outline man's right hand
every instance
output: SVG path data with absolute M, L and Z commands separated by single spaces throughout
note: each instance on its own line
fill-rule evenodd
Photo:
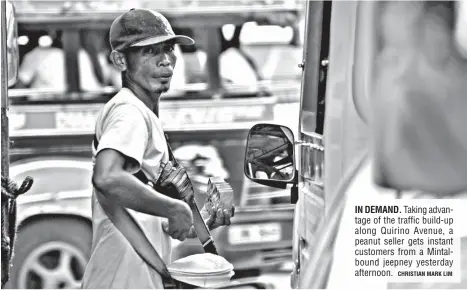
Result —
M 193 218 L 191 210 L 188 205 L 184 202 L 176 200 L 171 211 L 170 218 L 169 216 L 168 221 L 163 221 L 162 226 L 163 230 L 167 233 L 173 238 L 182 241 L 186 239 L 193 224 Z

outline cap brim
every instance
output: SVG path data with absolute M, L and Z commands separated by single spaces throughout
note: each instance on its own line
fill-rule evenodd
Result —
M 142 41 L 140 41 L 131 45 L 131 47 L 137 47 L 151 45 L 161 43 L 166 41 L 173 40 L 176 44 L 185 45 L 191 45 L 195 44 L 195 41 L 191 38 L 187 36 L 181 35 L 167 35 L 163 36 L 157 36 L 146 39 Z

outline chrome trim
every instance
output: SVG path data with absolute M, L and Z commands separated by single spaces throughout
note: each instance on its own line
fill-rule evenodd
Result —
M 298 140 L 293 143 L 296 145 L 307 147 L 309 147 L 313 149 L 319 151 L 323 151 L 324 153 L 324 146 L 323 146 L 316 144 L 300 140 Z
M 274 191 L 276 192 L 259 193 L 259 194 L 254 193 L 252 194 L 248 194 L 247 200 L 266 199 L 281 197 L 288 197 L 290 196 L 290 192 L 288 191 L 284 192 L 278 191 Z
M 76 92 L 70 93 L 64 90 L 56 90 L 47 88 L 43 89 L 38 88 L 32 89 L 9 89 L 9 97 L 12 98 L 31 97 L 57 95 L 63 95 L 70 96 L 69 100 L 79 100 L 88 101 L 92 100 L 91 96 L 106 94 L 116 94 L 120 89 L 116 87 L 108 86 L 90 91 Z M 292 78 L 287 81 L 265 80 L 259 81 L 253 85 L 227 84 L 223 86 L 227 93 L 231 92 L 240 93 L 256 93 L 261 92 L 261 89 L 267 88 L 269 93 L 278 92 L 289 90 L 299 89 L 300 81 Z M 207 83 L 195 83 L 191 84 L 185 84 L 182 88 L 173 89 L 161 96 L 162 104 L 164 103 L 164 98 L 182 97 L 188 92 L 200 92 L 205 91 L 209 88 Z M 178 100 L 171 100 L 165 102 L 175 102 Z M 231 101 L 228 99 L 220 99 L 223 101 Z M 195 102 L 207 101 L 205 100 L 200 100 Z M 60 98 L 57 100 L 64 100 L 66 99 Z
M 57 193 L 42 193 L 30 195 L 24 195 L 20 196 L 17 200 L 19 205 L 24 205 L 33 203 L 37 203 L 51 201 L 55 201 L 75 199 L 91 198 L 92 194 L 92 188 L 87 190 L 71 191 L 64 191 Z
M 210 99 L 204 100 L 167 100 L 161 99 L 160 110 L 174 108 L 178 109 L 182 108 L 205 107 L 208 105 L 211 107 L 219 107 L 221 108 L 229 105 L 234 106 L 244 106 L 254 104 L 258 105 L 269 104 L 275 104 L 277 100 L 277 96 L 273 96 L 269 97 L 254 97 L 256 98 L 226 99 L 214 100 Z M 29 104 L 18 106 L 11 106 L 11 112 L 13 113 L 20 112 L 18 113 L 31 112 L 51 112 L 60 111 L 65 108 L 69 111 L 73 112 L 74 111 L 95 110 L 100 111 L 104 105 L 104 103 L 99 103 L 63 104 L 48 104 L 37 106 L 39 105 Z
M 54 152 L 55 154 L 62 153 L 82 153 L 89 152 L 91 147 L 91 143 L 90 145 L 77 145 L 55 146 L 47 146 L 47 147 L 43 149 L 37 148 L 10 148 L 10 154 L 13 155 L 23 155 L 40 153 L 44 151 L 50 152 Z M 22 136 L 18 136 L 16 137 L 20 137 Z
M 19 225 L 26 220 L 31 218 L 35 218 L 41 216 L 51 216 L 51 218 L 58 216 L 74 216 L 83 218 L 91 221 L 92 215 L 91 207 L 88 208 L 88 210 L 84 210 L 81 208 L 73 206 L 67 206 L 51 204 L 45 206 L 38 204 L 30 204 L 28 205 L 18 204 L 19 208 L 18 213 L 17 223 Z M 20 207 L 24 206 L 25 208 L 24 210 Z

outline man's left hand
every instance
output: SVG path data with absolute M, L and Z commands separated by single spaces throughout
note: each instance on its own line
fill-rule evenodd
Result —
M 235 212 L 235 207 L 233 204 L 232 209 L 232 216 L 227 209 L 223 210 L 223 211 L 219 209 L 219 210 L 210 214 L 208 210 L 207 210 L 205 206 L 200 210 L 200 213 L 208 228 L 211 231 L 221 226 L 229 226 L 231 223 L 231 218 L 234 216 Z M 194 238 L 197 236 L 193 226 L 192 227 L 188 236 L 188 238 Z
M 232 215 L 230 215 L 229 210 L 225 209 L 224 210 L 218 209 L 217 211 L 213 211 L 211 215 L 204 205 L 200 212 L 207 225 L 210 230 L 213 230 L 221 226 L 228 226 L 231 224 L 231 220 L 230 220 L 234 215 L 235 210 L 235 206 L 232 206 Z

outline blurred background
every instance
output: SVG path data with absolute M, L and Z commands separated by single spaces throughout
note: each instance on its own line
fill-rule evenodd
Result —
M 248 131 L 254 124 L 263 122 L 276 123 L 289 126 L 297 137 L 301 72 L 298 64 L 302 62 L 304 35 L 304 9 L 302 0 L 243 0 L 221 1 L 212 0 L 102 1 L 12 1 L 17 13 L 20 69 L 18 83 L 9 90 L 10 106 L 10 177 L 20 183 L 27 175 L 34 178 L 33 188 L 18 200 L 19 231 L 9 288 L 78 288 L 89 256 L 92 235 L 91 226 L 91 148 L 95 118 L 101 107 L 121 88 L 121 76 L 109 60 L 110 49 L 108 35 L 111 23 L 117 16 L 131 8 L 147 8 L 157 10 L 167 17 L 177 34 L 184 34 L 196 39 L 195 47 L 176 47 L 177 63 L 169 92 L 163 95 L 160 111 L 160 117 L 177 159 L 186 167 L 196 187 L 198 204 L 203 205 L 208 177 L 220 176 L 232 185 L 235 194 L 236 214 L 232 226 L 212 232 L 220 254 L 234 265 L 237 277 L 257 277 L 272 282 L 273 288 L 290 288 L 294 207 L 290 202 L 290 189 L 279 190 L 253 183 L 244 176 L 244 155 Z M 174 243 L 174 259 L 204 251 L 197 240 Z

